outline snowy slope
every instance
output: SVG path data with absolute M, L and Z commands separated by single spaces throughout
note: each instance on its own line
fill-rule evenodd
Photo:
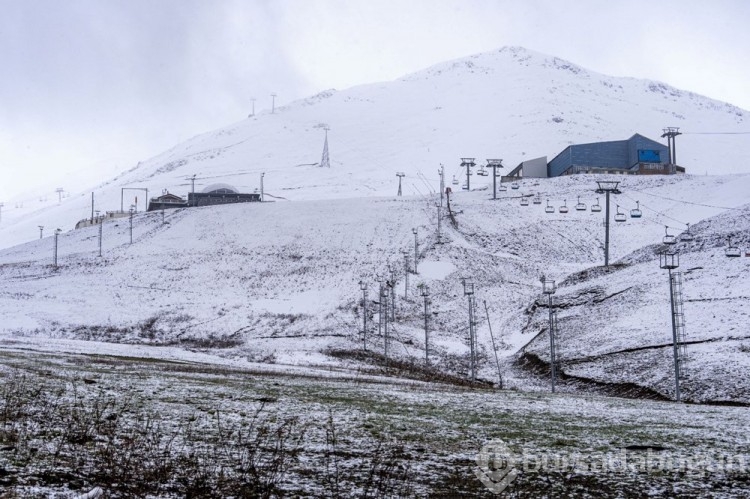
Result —
M 566 277 L 602 264 L 603 216 L 589 211 L 546 214 L 543 205 L 519 206 L 519 196 L 538 194 L 553 206 L 595 203 L 596 176 L 584 175 L 537 182 L 526 180 L 493 202 L 490 190 L 455 193 L 452 201 L 459 227 L 451 227 L 447 218 L 440 220 L 446 243 L 436 245 L 436 200 L 423 197 L 345 199 L 236 205 L 169 211 L 164 225 L 158 213 L 136 215 L 132 247 L 126 219 L 104 224 L 104 257 L 98 258 L 96 227 L 60 235 L 60 270 L 51 269 L 52 241 L 50 237 L 0 251 L 0 335 L 54 349 L 52 338 L 76 339 L 208 349 L 229 359 L 312 365 L 340 365 L 325 354 L 329 349 L 359 349 L 362 343 L 361 279 L 368 283 L 368 344 L 373 351 L 382 352 L 384 337 L 377 333 L 376 279 L 393 267 L 396 278 L 396 321 L 391 330 L 391 355 L 419 360 L 424 356 L 423 305 L 417 286 L 423 283 L 431 288 L 430 325 L 433 363 L 458 375 L 467 373 L 467 310 L 460 277 L 474 279 L 479 309 L 480 377 L 494 379 L 495 367 L 484 302 L 506 366 L 544 327 L 544 309 L 528 315 L 529 304 L 539 299 L 539 276 L 543 274 L 564 283 L 555 299 L 572 301 L 587 288 L 605 296 L 632 286 L 632 290 L 604 302 L 605 313 L 589 301 L 561 312 L 563 358 L 572 360 L 593 357 L 592 362 L 567 363 L 566 372 L 606 381 L 631 381 L 668 392 L 669 365 L 645 362 L 611 374 L 598 372 L 611 364 L 596 364 L 597 356 L 619 350 L 668 341 L 663 288 L 666 280 L 648 247 L 660 241 L 666 224 L 674 234 L 691 223 L 698 239 L 682 262 L 687 268 L 704 267 L 685 276 L 686 308 L 690 339 L 710 339 L 737 334 L 746 324 L 741 298 L 750 295 L 745 257 L 726 265 L 720 248 L 726 233 L 747 231 L 746 193 L 750 187 L 750 175 L 725 176 L 621 177 L 623 193 L 612 200 L 627 212 L 640 199 L 644 217 L 611 227 L 611 261 L 623 258 L 631 265 L 590 282 Z M 695 364 L 693 399 L 747 400 L 747 392 L 733 388 L 741 383 L 747 356 L 736 343 L 708 342 L 701 344 L 712 366 Z M 419 275 L 411 275 L 406 299 L 402 251 L 413 252 L 412 228 L 417 226 L 420 249 Z M 727 376 L 715 377 L 723 350 L 730 345 L 735 369 Z M 526 348 L 544 358 L 544 335 Z M 720 320 L 709 319 L 708 310 L 715 311 Z M 732 282 L 733 288 L 722 289 L 722 282 Z
M 196 190 L 217 181 L 231 183 L 244 192 L 259 188 L 260 172 L 265 172 L 265 191 L 279 199 L 300 200 L 392 195 L 397 191 L 396 172 L 405 172 L 404 191 L 413 195 L 437 188 L 437 167 L 445 163 L 449 179 L 460 176 L 460 157 L 503 158 L 510 169 L 525 159 L 546 155 L 551 159 L 570 143 L 626 139 L 637 132 L 658 140 L 663 126 L 680 126 L 685 135 L 678 137 L 678 161 L 692 173 L 722 174 L 747 171 L 746 161 L 750 147 L 745 135 L 689 135 L 698 132 L 747 132 L 747 111 L 660 83 L 629 78 L 616 78 L 589 71 L 557 58 L 513 46 L 441 64 L 394 81 L 361 86 L 342 91 L 331 90 L 214 131 L 205 133 L 141 163 L 129 171 L 93 189 L 78 185 L 62 185 L 70 195 L 58 206 L 56 193 L 40 192 L 38 197 L 6 201 L 0 233 L 0 248 L 32 240 L 38 235 L 37 226 L 71 228 L 78 220 L 90 216 L 90 191 L 95 190 L 97 210 L 120 210 L 122 186 L 148 188 L 151 196 L 165 189 L 184 196 L 191 187 L 186 177 L 197 174 Z M 318 168 L 326 126 L 330 127 L 331 170 Z M 124 208 L 137 201 L 141 211 L 145 208 L 145 192 L 125 191 Z M 487 184 L 475 176 L 473 185 Z

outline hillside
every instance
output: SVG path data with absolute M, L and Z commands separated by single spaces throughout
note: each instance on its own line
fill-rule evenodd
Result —
M 397 279 L 395 324 L 391 329 L 390 357 L 420 362 L 424 355 L 423 300 L 417 295 L 419 283 L 430 286 L 431 363 L 445 372 L 464 376 L 468 373 L 467 310 L 460 277 L 471 277 L 475 283 L 479 308 L 480 378 L 492 381 L 497 377 L 484 306 L 485 301 L 508 386 L 524 389 L 547 386 L 527 377 L 514 363 L 521 347 L 545 359 L 543 327 L 545 310 L 527 311 L 540 296 L 539 277 L 543 274 L 562 283 L 555 300 L 574 303 L 560 312 L 564 372 L 604 382 L 632 382 L 669 396 L 669 363 L 619 351 L 669 343 L 666 277 L 654 261 L 653 245 L 659 243 L 667 224 L 675 234 L 691 223 L 697 241 L 684 249 L 685 285 L 689 338 L 701 342 L 690 350 L 703 353 L 692 363 L 690 399 L 748 401 L 745 376 L 748 354 L 740 337 L 747 318 L 740 304 L 750 292 L 746 259 L 725 260 L 721 248 L 726 234 L 747 234 L 746 192 L 750 186 L 750 175 L 720 177 L 690 176 L 621 178 L 623 194 L 612 200 L 628 212 L 639 198 L 645 217 L 612 226 L 611 257 L 620 269 L 588 278 L 568 276 L 602 265 L 602 215 L 590 211 L 546 214 L 543 205 L 519 206 L 519 196 L 538 194 L 553 206 L 595 203 L 596 176 L 583 175 L 537 182 L 525 180 L 519 190 L 509 190 L 493 202 L 489 190 L 457 193 L 451 202 L 459 225 L 455 228 L 442 218 L 444 244 L 436 245 L 436 200 L 422 197 L 348 199 L 233 205 L 172 211 L 163 224 L 159 213 L 135 215 L 133 245 L 129 244 L 127 219 L 104 224 L 104 255 L 99 259 L 96 227 L 60 235 L 60 269 L 51 269 L 52 239 L 37 240 L 0 252 L 0 332 L 9 346 L 49 350 L 98 351 L 102 344 L 69 343 L 71 339 L 119 343 L 123 353 L 138 344 L 212 353 L 231 363 L 257 362 L 379 371 L 376 366 L 339 359 L 332 351 L 356 353 L 363 343 L 360 279 L 368 283 L 368 345 L 372 352 L 383 353 L 383 334 L 377 335 L 376 279 L 393 267 Z M 406 299 L 402 251 L 413 252 L 413 228 L 417 227 L 420 252 L 419 275 L 411 275 Z M 611 358 L 634 363 L 612 372 Z M 595 299 L 627 289 L 625 293 L 597 304 Z M 646 350 L 664 356 L 669 348 Z
M 29 198 L 6 201 L 0 232 L 0 247 L 7 247 L 34 239 L 41 224 L 50 232 L 56 227 L 71 229 L 78 220 L 91 216 L 90 192 L 95 191 L 97 210 L 118 210 L 136 202 L 140 211 L 146 209 L 145 191 L 125 191 L 123 200 L 121 188 L 147 188 L 151 196 L 165 189 L 184 196 L 190 189 L 189 176 L 197 175 L 196 190 L 218 181 L 231 183 L 244 192 L 259 188 L 261 172 L 265 172 L 265 190 L 276 200 L 332 199 L 392 195 L 397 191 L 396 172 L 405 172 L 404 193 L 421 195 L 438 188 L 437 168 L 444 163 L 449 180 L 461 176 L 460 157 L 503 158 L 507 169 L 526 159 L 547 155 L 550 159 L 570 143 L 625 139 L 636 132 L 658 140 L 664 126 L 680 126 L 685 134 L 677 139 L 678 162 L 694 174 L 723 174 L 748 171 L 744 159 L 750 152 L 750 144 L 739 135 L 704 135 L 695 133 L 747 131 L 747 111 L 657 82 L 607 76 L 581 68 L 570 62 L 517 47 L 507 47 L 497 51 L 446 62 L 391 82 L 366 85 L 340 91 L 330 90 L 276 109 L 276 113 L 264 112 L 219 130 L 202 134 L 138 164 L 134 168 L 98 186 L 65 185 L 66 194 L 59 206 L 56 193 L 40 192 Z M 325 126 L 329 127 L 331 169 L 319 169 Z M 479 187 L 488 182 L 475 176 L 472 185 Z

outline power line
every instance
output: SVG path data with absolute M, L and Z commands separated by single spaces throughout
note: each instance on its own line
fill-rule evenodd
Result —
M 731 210 L 744 211 L 743 208 L 730 207 L 711 205 L 703 203 L 699 203 L 681 200 L 658 195 L 639 190 L 629 187 L 631 191 L 639 192 L 647 195 L 671 201 L 686 204 L 704 207 L 714 208 L 718 209 Z
M 698 135 L 743 135 L 750 134 L 750 132 L 684 132 L 681 134 Z

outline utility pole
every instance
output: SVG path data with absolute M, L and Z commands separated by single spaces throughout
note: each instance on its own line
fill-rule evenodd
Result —
M 413 227 L 412 232 L 414 235 L 414 245 L 415 251 L 414 255 L 415 260 L 414 265 L 414 273 L 417 274 L 418 272 L 418 229 Z
M 260 176 L 260 192 L 261 196 L 260 199 L 262 203 L 264 200 L 264 178 L 265 172 L 262 172 Z
M 382 336 L 383 316 L 383 280 L 379 276 L 378 280 L 379 284 L 378 313 L 378 336 Z
M 595 192 L 599 194 L 606 194 L 606 206 L 604 226 L 605 226 L 605 245 L 604 249 L 605 267 L 609 267 L 609 243 L 610 235 L 609 237 L 610 227 L 610 193 L 615 194 L 620 194 L 621 192 L 618 188 L 619 181 L 597 181 L 598 187 Z
M 444 178 L 444 166 L 441 162 L 440 167 L 438 171 L 440 178 L 440 206 L 442 206 L 445 187 Z
M 400 197 L 402 196 L 402 178 L 406 175 L 402 172 L 395 173 L 398 178 L 398 183 L 399 181 L 397 196 Z
M 462 278 L 464 293 L 468 300 L 469 333 L 470 353 L 470 366 L 471 380 L 476 381 L 476 358 L 475 347 L 474 324 L 474 305 L 473 301 L 474 295 L 474 283 L 468 278 Z
M 359 283 L 361 291 L 363 292 L 362 306 L 363 316 L 363 350 L 367 352 L 367 285 L 364 281 L 360 281 Z
M 496 191 L 497 193 L 496 186 L 496 180 L 498 176 L 497 173 L 497 168 L 503 168 L 502 159 L 487 159 L 487 165 L 493 169 L 493 200 L 497 200 Z
M 395 290 L 395 282 L 396 284 L 395 275 L 395 270 L 392 269 L 390 264 L 388 264 L 388 268 L 390 277 L 390 280 L 386 283 L 390 289 L 391 303 L 391 319 L 392 323 L 395 323 L 395 299 L 396 295 Z
M 90 221 L 93 226 L 94 220 L 94 192 L 92 192 L 91 195 L 91 219 Z
M 679 127 L 667 127 L 663 129 L 662 138 L 666 137 L 668 140 L 669 156 L 669 161 L 671 165 L 676 165 L 676 144 L 675 140 L 676 136 L 681 135 L 681 132 L 679 132 Z
M 58 267 L 58 237 L 62 230 L 58 228 L 54 232 L 54 241 L 53 262 L 53 266 L 56 270 Z
M 271 94 L 272 98 L 272 114 L 276 113 L 275 112 L 275 99 L 277 95 L 276 93 L 273 93 Z
M 420 293 L 424 300 L 424 321 L 425 343 L 425 365 L 429 367 L 429 343 L 428 320 L 428 313 L 429 293 L 429 289 L 427 285 L 422 285 L 421 288 L 421 293 Z
M 442 244 L 441 235 L 441 213 L 442 205 L 440 204 L 436 204 L 437 210 L 437 244 Z
M 389 340 L 388 327 L 388 307 L 389 287 L 386 285 L 383 289 L 383 302 L 385 306 L 384 321 L 384 358 L 388 359 Z
M 103 219 L 100 219 L 98 225 L 98 256 L 101 257 L 102 255 L 102 246 L 103 224 Z
M 552 393 L 555 393 L 556 377 L 556 368 L 555 335 L 552 300 L 552 296 L 556 291 L 556 285 L 554 280 L 548 280 L 542 276 L 541 283 L 542 281 L 542 292 L 548 296 L 549 316 L 550 355 L 551 381 Z
M 406 299 L 408 296 L 408 286 L 410 269 L 409 268 L 409 256 L 408 252 L 404 250 L 403 252 L 402 250 L 404 257 L 404 263 L 405 277 L 404 298 Z
M 135 206 L 131 205 L 129 212 L 129 225 L 130 243 L 132 246 L 133 238 L 132 236 L 133 232 L 133 216 L 135 208 Z
M 40 234 L 39 239 L 41 240 L 43 237 L 43 231 L 44 227 L 43 225 L 39 225 L 38 227 L 40 231 Z
M 193 173 L 192 177 L 188 177 L 189 180 L 191 180 L 191 192 L 192 196 L 193 206 L 197 206 L 196 200 L 194 196 L 195 192 L 194 188 L 195 182 L 197 175 Z
M 461 158 L 461 167 L 466 167 L 466 186 L 465 190 L 470 191 L 470 177 L 472 174 L 470 169 L 475 166 L 474 158 Z

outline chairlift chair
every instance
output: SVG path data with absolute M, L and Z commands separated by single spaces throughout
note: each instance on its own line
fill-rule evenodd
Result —
M 618 204 L 617 207 L 617 212 L 614 217 L 615 222 L 625 222 L 627 218 L 625 214 L 620 212 L 620 208 Z
M 597 198 L 597 203 L 591 206 L 591 211 L 594 212 L 601 212 L 602 210 L 601 204 L 600 206 L 599 204 L 599 198 Z
M 640 218 L 642 217 L 642 213 L 639 207 L 639 201 L 636 201 L 637 204 L 637 208 L 630 211 L 630 217 L 633 218 Z
M 520 188 L 520 186 L 517 182 L 513 182 L 511 185 L 511 188 L 514 190 L 516 190 Z
M 578 196 L 578 202 L 575 207 L 576 211 L 586 211 L 587 208 L 585 204 L 580 201 L 580 196 Z
M 740 248 L 736 246 L 732 246 L 731 239 L 731 237 L 728 238 L 728 243 L 727 247 L 725 251 L 725 255 L 728 257 L 739 257 L 741 256 L 741 252 Z
M 677 241 L 675 236 L 674 235 L 670 235 L 668 231 L 668 226 L 665 226 L 665 235 L 663 239 L 663 243 L 667 245 L 672 245 L 676 244 Z
M 520 205 L 523 206 L 529 206 L 529 201 L 528 197 L 522 197 L 520 201 Z
M 538 205 L 540 205 L 542 202 L 540 196 L 537 194 L 533 201 L 533 204 Z
M 690 225 L 688 222 L 686 231 L 681 234 L 680 236 L 680 240 L 684 242 L 689 242 L 694 240 L 695 238 L 693 234 L 691 233 L 690 229 Z
M 458 185 L 459 183 L 459 182 L 455 175 L 454 175 L 452 180 L 452 184 L 454 185 Z
M 484 167 L 479 167 L 481 168 L 477 171 L 477 175 L 482 176 L 488 176 L 488 174 L 487 170 L 484 169 Z
M 566 200 L 564 200 L 564 203 L 561 207 L 560 205 L 559 212 L 562 213 L 568 213 L 568 208 L 566 204 Z
M 507 186 L 502 183 L 501 183 L 498 189 L 498 190 L 502 192 L 506 192 L 507 190 Z
M 549 214 L 554 213 L 555 211 L 554 207 L 549 204 L 549 199 L 547 199 L 547 205 L 545 208 L 545 212 Z

